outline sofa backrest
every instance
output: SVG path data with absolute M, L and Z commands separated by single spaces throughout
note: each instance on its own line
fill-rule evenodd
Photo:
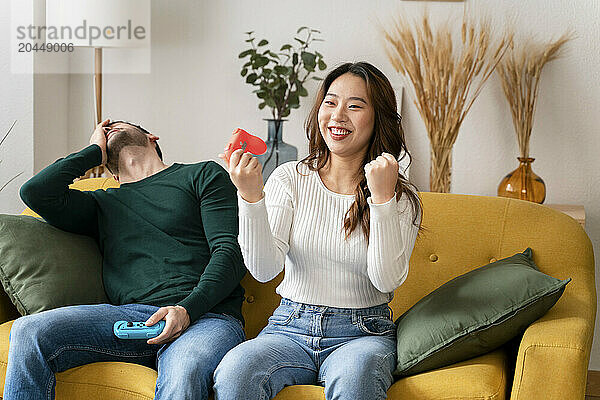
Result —
M 396 319 L 420 299 L 446 282 L 471 270 L 497 260 L 508 257 L 532 247 L 534 261 L 542 272 L 559 279 L 573 278 L 556 307 L 562 302 L 575 301 L 585 306 L 590 301 L 577 296 L 595 296 L 595 268 L 592 244 L 582 227 L 571 217 L 548 207 L 527 201 L 498 197 L 424 192 L 419 192 L 423 207 L 423 226 L 428 230 L 418 235 L 411 257 L 409 273 L 406 281 L 395 291 L 391 306 Z M 274 290 L 282 279 L 283 273 L 274 280 L 263 285 L 247 274 L 242 283 L 246 291 L 243 312 L 246 319 L 246 331 L 248 338 L 254 337 L 266 324 L 268 318 L 281 300 Z M 118 187 L 118 183 L 112 178 L 93 178 L 75 182 L 71 187 L 82 190 L 94 190 L 99 188 Z M 23 214 L 36 215 L 27 209 Z
M 424 211 L 422 224 L 428 231 L 418 235 L 409 263 L 409 273 L 405 282 L 395 290 L 394 297 L 390 304 L 396 319 L 422 298 L 453 278 L 494 261 L 522 252 L 528 247 L 532 248 L 534 261 L 541 271 L 558 279 L 573 278 L 555 308 L 568 307 L 567 302 L 577 302 L 579 308 L 588 307 L 586 314 L 596 313 L 592 306 L 596 303 L 594 254 L 591 241 L 577 221 L 565 214 L 543 205 L 521 200 L 499 197 L 423 192 L 419 192 Z M 242 282 L 246 290 L 246 299 L 243 309 L 247 322 L 246 331 L 249 338 L 254 337 L 266 324 L 268 318 L 280 301 L 275 289 L 282 278 L 282 274 L 273 281 L 261 285 L 248 274 Z

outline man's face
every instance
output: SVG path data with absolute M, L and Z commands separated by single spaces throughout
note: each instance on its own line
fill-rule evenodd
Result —
M 106 146 L 107 154 L 107 160 L 106 164 L 111 172 L 114 174 L 118 174 L 119 157 L 122 149 L 128 146 L 139 146 L 144 147 L 148 145 L 150 141 L 149 136 L 130 125 L 125 123 L 116 123 L 110 125 L 106 135 L 107 142 Z

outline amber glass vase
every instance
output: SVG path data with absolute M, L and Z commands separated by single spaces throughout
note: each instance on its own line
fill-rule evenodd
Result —
M 505 176 L 502 180 L 498 188 L 498 196 L 507 197 L 530 201 L 541 204 L 545 201 L 546 190 L 544 181 L 532 171 L 531 165 L 535 158 L 529 158 L 517 157 L 520 163 L 519 167 Z

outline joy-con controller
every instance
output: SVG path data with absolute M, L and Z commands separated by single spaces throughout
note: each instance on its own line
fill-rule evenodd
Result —
M 250 134 L 241 128 L 237 128 L 233 133 L 229 142 L 224 149 L 226 159 L 229 160 L 232 153 L 237 149 L 241 149 L 245 152 L 250 152 L 251 154 L 258 155 L 264 154 L 267 150 L 267 144 L 260 138 Z
M 163 331 L 166 322 L 164 320 L 160 320 L 159 322 L 151 326 L 146 326 L 144 322 L 120 321 L 115 322 L 113 329 L 114 335 L 122 339 L 148 339 L 156 337 Z

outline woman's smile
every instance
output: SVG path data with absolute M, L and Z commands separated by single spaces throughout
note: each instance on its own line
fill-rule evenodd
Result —
M 341 127 L 333 126 L 328 127 L 331 137 L 335 140 L 342 140 L 349 136 L 349 135 L 353 132 L 349 130 Z

